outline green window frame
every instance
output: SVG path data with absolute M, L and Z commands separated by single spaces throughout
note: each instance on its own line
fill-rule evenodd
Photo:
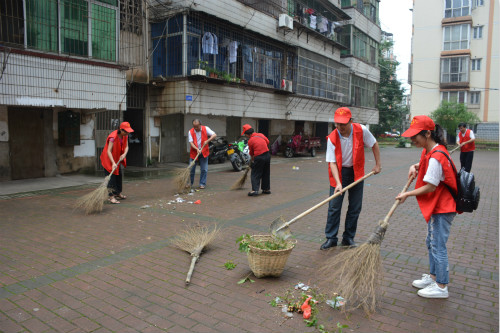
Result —
M 118 0 L 25 0 L 26 14 L 27 47 L 46 51 L 88 57 L 110 61 L 117 61 L 117 46 L 118 42 L 117 19 L 119 13 Z

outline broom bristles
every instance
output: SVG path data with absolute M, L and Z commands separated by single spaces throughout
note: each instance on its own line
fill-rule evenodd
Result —
M 190 169 L 189 167 L 187 168 L 177 169 L 175 172 L 175 176 L 174 183 L 178 192 L 180 193 L 184 192 L 185 189 L 188 184 L 190 175 Z
M 107 187 L 110 177 L 111 176 L 107 176 L 104 181 L 100 184 L 98 188 L 91 192 L 83 196 L 76 200 L 74 207 L 76 209 L 80 209 L 84 210 L 86 215 L 93 214 L 93 213 L 102 212 L 104 203 L 108 195 L 108 191 Z
M 172 244 L 180 249 L 190 253 L 193 255 L 199 255 L 205 246 L 206 246 L 211 242 L 218 236 L 220 230 L 215 224 L 212 228 L 210 227 L 195 225 L 197 226 L 187 226 L 186 229 L 181 232 L 172 240 Z
M 377 298 L 380 289 L 381 273 L 380 243 L 377 244 L 365 243 L 355 249 L 347 250 L 333 257 L 328 259 L 319 272 L 325 276 L 325 283 L 331 291 L 331 294 L 337 293 L 343 297 L 346 301 L 343 311 L 348 311 L 360 308 L 364 310 L 367 315 L 374 313 L 377 305 Z
M 230 189 L 232 190 L 241 189 L 244 185 L 247 179 L 249 171 L 252 168 L 248 167 L 240 178 L 232 185 Z

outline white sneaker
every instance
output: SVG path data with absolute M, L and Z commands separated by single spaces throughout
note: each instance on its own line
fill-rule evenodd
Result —
M 440 288 L 435 282 L 428 286 L 423 289 L 420 290 L 416 293 L 420 296 L 426 298 L 448 298 L 449 295 L 447 286 L 443 287 L 445 288 Z
M 417 288 L 422 289 L 428 286 L 433 283 L 434 283 L 434 281 L 429 274 L 422 274 L 422 278 L 419 280 L 414 280 L 412 283 L 413 286 Z

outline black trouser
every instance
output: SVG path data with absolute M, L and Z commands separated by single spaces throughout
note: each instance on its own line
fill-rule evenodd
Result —
M 342 237 L 347 240 L 353 240 L 356 233 L 358 220 L 362 207 L 363 192 L 364 182 L 361 182 L 348 190 L 348 207 L 345 222 L 345 228 Z M 327 221 L 325 229 L 326 238 L 331 239 L 337 242 L 338 238 L 337 236 L 339 228 L 341 215 L 341 210 L 344 197 L 346 193 L 344 192 L 342 195 L 330 201 L 329 204 Z M 352 167 L 342 167 L 341 173 L 342 181 L 342 187 L 344 188 L 354 182 L 354 171 Z M 335 187 L 330 186 L 330 196 L 334 194 Z
M 260 184 L 262 190 L 266 191 L 270 190 L 270 161 L 271 157 L 268 151 L 260 155 L 254 157 L 254 161 L 252 167 L 251 175 L 252 191 L 259 191 Z
M 470 172 L 472 165 L 473 158 L 474 154 L 474 151 L 471 151 L 467 152 L 461 152 L 460 157 L 461 168 L 463 168 L 466 170 L 464 171 Z
M 109 196 L 118 195 L 122 192 L 122 172 L 121 167 L 118 167 L 118 171 L 119 173 L 118 175 L 112 174 L 108 183 L 108 189 L 110 189 L 109 194 Z M 110 173 L 106 170 L 104 170 L 105 176 L 108 176 Z

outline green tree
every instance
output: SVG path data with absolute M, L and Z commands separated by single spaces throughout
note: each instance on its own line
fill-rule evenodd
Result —
M 380 43 L 378 52 L 379 52 L 378 62 L 380 71 L 380 81 L 378 95 L 377 107 L 379 111 L 379 124 L 370 127 L 371 130 L 376 136 L 386 131 L 390 131 L 393 129 L 397 129 L 402 130 L 402 120 L 409 111 L 407 107 L 401 104 L 405 90 L 401 86 L 401 82 L 396 79 L 396 73 L 397 67 L 400 63 L 394 60 L 384 58 L 382 54 L 393 46 L 393 42 L 387 41 Z
M 431 113 L 430 117 L 447 131 L 449 138 L 454 136 L 458 127 L 458 123 L 466 123 L 470 126 L 477 124 L 480 120 L 475 113 L 468 111 L 466 105 L 462 103 L 452 102 L 443 101 L 440 106 L 436 110 Z

